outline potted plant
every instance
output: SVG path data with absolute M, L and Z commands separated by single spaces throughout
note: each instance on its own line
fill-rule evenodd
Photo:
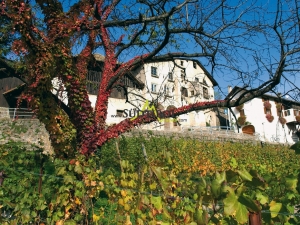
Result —
M 271 103 L 267 101 L 265 101 L 264 104 L 264 106 L 266 110 L 270 110 L 271 108 Z
M 245 124 L 246 120 L 246 116 L 242 116 L 238 117 L 238 121 L 237 119 L 238 125 L 240 125 L 241 126 Z
M 282 125 L 286 124 L 287 121 L 286 120 L 284 117 L 279 117 L 279 121 Z
M 299 115 L 295 117 L 296 120 L 299 124 L 300 122 L 300 115 Z
M 272 122 L 274 120 L 274 116 L 270 115 L 272 114 L 267 114 L 266 117 L 269 122 Z
M 280 103 L 276 103 L 276 108 L 278 112 L 279 110 L 279 113 L 282 109 L 282 104 Z
M 239 111 L 240 111 L 244 108 L 244 104 L 241 104 L 241 105 L 234 107 Z

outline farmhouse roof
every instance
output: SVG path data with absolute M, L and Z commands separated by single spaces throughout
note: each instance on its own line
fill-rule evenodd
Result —
M 286 98 L 282 96 L 277 96 L 266 93 L 259 97 L 257 97 L 255 98 L 267 99 L 276 101 L 284 103 L 286 105 L 292 105 L 299 106 L 300 108 L 300 102 L 299 102 L 292 100 Z M 225 100 L 231 98 L 235 98 L 233 97 L 239 93 L 242 93 L 243 91 L 247 91 L 247 88 L 246 88 L 235 86 L 226 97 Z

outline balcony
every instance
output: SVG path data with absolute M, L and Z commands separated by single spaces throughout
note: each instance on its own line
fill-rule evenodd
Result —
M 297 109 L 290 108 L 292 109 L 288 109 L 283 111 L 285 119 L 286 119 L 287 123 L 294 122 L 296 122 L 296 120 L 295 116 L 300 115 L 299 112 L 299 110 Z

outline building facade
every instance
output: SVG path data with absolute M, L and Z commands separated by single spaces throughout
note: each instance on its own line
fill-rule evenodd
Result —
M 249 101 L 238 107 L 233 108 L 232 110 L 236 117 L 238 121 L 236 121 L 231 113 L 229 115 L 231 125 L 237 127 L 238 124 L 241 128 L 248 124 L 254 125 L 255 133 L 261 141 L 272 142 L 286 144 L 292 144 L 299 141 L 300 120 L 298 120 L 297 116 L 300 115 L 300 102 L 292 101 L 283 97 L 274 96 L 266 94 L 262 96 L 255 98 Z M 238 96 L 243 92 L 243 88 L 235 87 L 229 94 L 227 98 L 231 96 L 235 95 L 234 99 L 239 97 Z M 242 129 L 238 130 L 242 133 Z
M 125 75 L 126 80 L 129 75 L 132 79 L 124 82 L 128 88 L 128 101 L 125 101 L 125 96 L 121 92 L 117 95 L 113 95 L 109 98 L 107 122 L 108 125 L 120 122 L 125 118 L 138 116 L 139 109 L 141 112 L 146 104 L 154 106 L 156 110 L 166 110 L 197 102 L 210 101 L 214 101 L 214 87 L 217 83 L 204 67 L 196 60 L 176 59 L 173 61 L 157 61 L 146 63 L 129 74 Z M 162 119 L 157 122 L 141 126 L 145 129 L 166 130 L 181 130 L 182 127 L 216 125 L 215 113 L 209 109 L 204 111 L 193 112 L 174 118 Z M 94 106 L 96 102 L 96 95 L 90 92 L 90 100 Z M 138 82 L 142 85 L 137 85 Z
M 148 62 L 123 76 L 119 83 L 123 85 L 117 86 L 113 89 L 108 102 L 108 106 L 107 125 L 117 124 L 126 118 L 135 117 L 147 105 L 159 111 L 180 107 L 192 103 L 214 100 L 214 87 L 217 83 L 207 70 L 203 67 L 199 61 L 188 59 L 175 59 L 171 61 L 154 61 Z M 180 130 L 184 127 L 197 126 L 216 126 L 216 116 L 214 111 L 210 110 L 192 112 L 175 118 L 162 119 L 156 122 L 142 126 L 144 129 L 167 130 Z M 96 62 L 89 67 L 89 71 L 87 77 L 87 88 L 92 106 L 94 107 L 96 103 L 99 84 L 101 80 L 104 56 L 95 53 Z M 7 78 L 10 80 L 0 80 L 0 86 L 3 90 L 1 95 L 2 101 L 1 107 L 15 108 L 17 99 L 26 85 L 21 82 L 15 84 L 9 81 L 14 78 Z M 53 80 L 53 94 L 58 98 L 63 101 L 64 105 L 68 105 L 67 95 L 61 82 L 57 78 Z M 123 87 L 126 87 L 126 93 Z

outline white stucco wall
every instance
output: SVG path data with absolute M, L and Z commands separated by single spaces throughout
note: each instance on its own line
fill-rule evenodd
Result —
M 171 106 L 178 107 L 188 104 L 203 101 L 210 101 L 214 100 L 214 96 L 213 83 L 205 74 L 199 65 L 190 60 L 178 59 L 174 62 L 182 68 L 177 67 L 172 61 L 147 63 L 140 68 L 133 72 L 137 79 L 138 79 L 145 84 L 145 88 L 143 90 L 133 89 L 129 89 L 129 101 L 139 108 L 143 107 L 145 99 L 152 101 L 157 101 L 162 106 L 164 110 Z M 200 111 L 196 112 L 192 112 L 178 117 L 179 124 L 176 127 L 171 120 L 167 121 L 161 121 L 161 123 L 153 123 L 142 126 L 146 129 L 151 129 L 162 130 L 166 129 L 171 130 L 180 130 L 182 126 L 206 126 L 206 122 L 210 122 L 211 126 L 216 126 L 216 121 L 213 115 L 208 111 Z M 126 118 L 116 117 L 118 110 L 126 110 L 128 111 L 135 108 L 132 104 L 125 103 L 125 99 L 109 98 L 108 107 L 107 124 L 109 125 L 121 122 Z M 199 95 L 190 96 L 194 87 L 190 83 L 195 81 L 195 78 L 198 78 L 199 82 L 197 82 L 200 88 Z M 89 95 L 92 107 L 95 107 L 97 98 L 96 95 Z M 201 89 L 204 85 L 208 90 L 209 99 L 205 99 L 203 96 L 203 90 Z M 182 87 L 187 88 L 188 92 L 188 97 L 182 98 L 181 91 Z M 54 94 L 59 87 L 59 81 L 54 78 L 53 83 L 56 90 L 52 90 Z M 66 92 L 59 93 L 62 97 L 65 104 L 68 103 Z M 157 67 L 157 76 L 151 76 L 151 67 Z M 156 83 L 157 93 L 151 93 L 151 85 Z M 169 96 L 164 95 L 164 88 L 165 84 L 169 90 Z M 185 68 L 185 80 L 182 80 L 181 73 L 182 69 Z M 169 72 L 173 74 L 173 82 L 168 79 Z M 144 98 L 139 97 L 133 93 L 138 94 Z M 206 85 L 201 84 L 205 80 Z
M 292 134 L 296 131 L 290 127 L 292 126 L 285 125 L 287 124 L 283 125 L 279 122 L 279 116 L 278 118 L 276 106 L 275 101 L 269 100 L 271 104 L 271 108 L 272 116 L 274 116 L 274 120 L 270 123 L 266 118 L 266 114 L 265 114 L 263 102 L 261 98 L 255 98 L 248 102 L 244 103 L 244 112 L 246 117 L 246 121 L 250 122 L 255 128 L 255 132 L 260 135 L 260 140 L 270 142 L 289 143 L 291 144 L 295 142 L 292 138 Z M 237 109 L 233 109 L 233 110 L 237 118 L 241 115 Z
M 198 64 L 196 64 L 194 69 L 194 61 L 190 60 L 177 59 L 175 62 L 178 66 L 175 66 L 174 62 L 170 61 L 164 62 L 158 62 L 148 63 L 144 65 L 144 69 L 145 83 L 146 87 L 144 93 L 145 98 L 150 99 L 158 99 L 158 101 L 166 110 L 168 106 L 182 107 L 181 106 L 197 102 L 206 101 L 210 101 L 214 100 L 214 95 L 213 84 L 211 80 L 206 76 L 204 72 Z M 181 126 L 206 126 L 206 122 L 210 122 L 212 126 L 216 126 L 216 122 L 215 118 L 208 117 L 204 111 L 200 112 L 191 112 L 185 115 L 182 115 L 178 117 Z M 195 82 L 195 77 L 199 80 L 198 84 L 200 88 L 200 94 L 198 95 L 191 96 L 191 91 L 195 89 L 191 89 L 191 82 Z M 209 99 L 204 99 L 202 92 L 203 92 L 202 88 L 204 85 L 208 90 Z M 184 97 L 182 100 L 181 89 L 183 87 L 188 89 L 188 97 Z M 166 97 L 163 93 L 164 88 L 165 84 L 169 89 L 170 97 Z M 151 67 L 157 67 L 157 76 L 153 76 L 151 73 Z M 152 84 L 156 85 L 157 94 L 151 92 Z M 182 68 L 185 68 L 185 80 L 182 80 L 181 76 Z M 169 72 L 173 74 L 173 82 L 169 81 L 168 76 Z M 200 84 L 204 79 L 207 85 Z

